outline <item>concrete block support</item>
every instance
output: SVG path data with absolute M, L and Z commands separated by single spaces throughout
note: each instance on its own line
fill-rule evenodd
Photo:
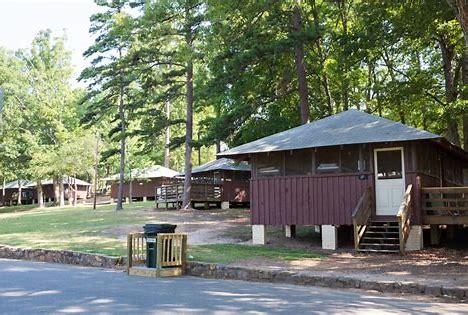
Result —
M 285 236 L 289 238 L 294 238 L 296 235 L 296 226 L 294 225 L 286 225 L 284 226 L 285 232 Z
M 147 202 L 147 197 L 145 195 L 143 198 L 143 202 Z
M 221 209 L 223 210 L 228 209 L 230 208 L 229 201 L 222 201 L 221 204 Z
M 314 225 L 314 229 L 315 233 L 320 233 L 321 232 L 320 225 Z
M 412 225 L 411 228 L 406 244 L 406 251 L 410 251 L 421 250 L 423 247 L 423 231 L 422 226 L 418 225 Z
M 252 225 L 252 240 L 253 244 L 262 245 L 266 244 L 266 239 L 265 235 L 266 230 L 265 225 Z
M 431 225 L 430 228 L 430 239 L 431 245 L 439 245 L 440 241 L 440 234 L 441 236 L 440 226 L 438 225 Z
M 338 246 L 338 230 L 336 226 L 330 225 L 322 225 L 322 248 L 325 249 L 336 250 Z

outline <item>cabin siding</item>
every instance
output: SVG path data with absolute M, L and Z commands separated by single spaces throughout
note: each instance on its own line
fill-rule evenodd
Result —
M 171 178 L 151 178 L 153 179 L 137 180 L 132 181 L 132 198 L 155 197 L 155 191 L 156 187 L 173 182 Z M 116 199 L 118 196 L 118 192 L 119 182 L 113 182 L 111 186 L 111 198 Z M 129 184 L 124 182 L 123 191 L 123 197 L 125 198 L 129 197 Z
M 416 141 L 410 142 L 376 143 L 366 145 L 362 154 L 368 156 L 368 164 L 366 172 L 317 174 L 294 176 L 283 176 L 261 177 L 257 174 L 257 154 L 252 155 L 252 179 L 250 185 L 251 196 L 252 224 L 283 225 L 352 225 L 352 214 L 356 205 L 366 188 L 370 186 L 375 195 L 374 149 L 380 148 L 403 147 L 405 168 L 405 186 L 412 184 L 414 188 L 414 209 L 412 217 L 412 224 L 422 224 L 421 188 L 426 187 L 449 186 L 459 185 L 461 179 L 459 175 L 466 162 L 431 141 Z M 450 166 L 450 179 L 445 177 L 447 164 Z M 287 159 L 288 154 L 283 154 L 283 161 Z M 316 151 L 310 150 L 312 157 Z M 342 150 L 339 146 L 335 150 Z M 360 180 L 361 175 L 366 178 Z
M 352 224 L 351 216 L 358 201 L 366 188 L 373 185 L 373 178 L 370 173 L 366 173 L 367 179 L 359 180 L 359 174 L 354 174 L 298 176 L 276 177 L 258 178 L 251 180 L 252 202 L 252 224 L 283 225 L 291 225 Z

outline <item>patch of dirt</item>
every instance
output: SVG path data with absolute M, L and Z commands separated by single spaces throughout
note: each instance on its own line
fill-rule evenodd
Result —
M 188 243 L 192 245 L 227 243 L 238 243 L 250 238 L 250 211 L 243 209 L 231 209 L 227 210 L 201 210 L 179 211 L 153 211 L 154 215 L 154 219 L 149 220 L 148 223 L 154 223 L 158 222 L 178 225 L 177 226 L 176 232 L 184 232 L 189 234 Z M 143 232 L 142 224 L 129 224 L 111 227 L 103 231 L 104 234 L 116 236 L 120 239 L 125 240 L 128 234 L 132 232 Z M 135 215 L 141 214 L 147 216 L 151 209 L 135 210 Z
M 397 254 L 367 254 L 355 253 L 351 244 L 340 244 L 340 251 L 332 252 L 321 249 L 321 240 L 319 235 L 308 230 L 300 229 L 295 239 L 286 238 L 281 228 L 268 228 L 267 234 L 269 243 L 267 246 L 276 247 L 299 248 L 324 253 L 328 256 L 323 259 L 303 259 L 291 261 L 274 260 L 258 257 L 233 263 L 232 266 L 244 266 L 301 271 L 317 275 L 353 276 L 362 278 L 389 281 L 410 281 L 451 286 L 458 286 L 465 287 L 468 291 L 468 249 L 457 250 L 440 248 L 430 248 L 422 251 L 407 253 L 404 257 Z M 148 223 L 164 222 L 178 225 L 177 231 L 189 233 L 189 244 L 248 243 L 251 237 L 250 212 L 244 209 L 212 210 L 170 211 L 144 209 L 135 211 L 135 215 L 141 215 L 149 218 Z M 105 234 L 116 235 L 124 241 L 128 233 L 142 230 L 142 224 L 128 224 L 113 227 L 104 231 Z
M 408 253 L 404 256 L 397 254 L 361 254 L 350 250 L 332 253 L 324 259 L 303 259 L 291 261 L 274 260 L 257 257 L 246 261 L 242 261 L 231 264 L 233 266 L 242 266 L 259 267 L 269 269 L 283 269 L 306 272 L 318 275 L 351 276 L 369 279 L 398 281 L 403 282 L 407 281 L 420 282 L 434 285 L 457 286 L 468 289 L 468 251 L 437 248 L 430 248 L 421 251 Z M 328 252 L 320 249 L 313 249 L 317 252 Z

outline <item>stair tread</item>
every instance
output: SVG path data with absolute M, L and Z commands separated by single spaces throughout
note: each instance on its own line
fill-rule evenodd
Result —
M 398 229 L 398 226 L 388 226 L 372 225 L 367 226 L 372 229 Z
M 373 234 L 398 234 L 398 232 L 392 231 L 366 231 L 366 233 Z
M 399 246 L 399 243 L 367 243 L 363 242 L 361 243 L 360 244 L 360 245 L 365 246 Z
M 362 239 L 377 240 L 399 240 L 399 238 L 393 237 L 376 237 L 366 236 L 364 235 Z
M 357 249 L 358 252 L 373 252 L 390 253 L 399 253 L 399 250 L 395 250 L 383 249 L 385 250 L 379 249 Z

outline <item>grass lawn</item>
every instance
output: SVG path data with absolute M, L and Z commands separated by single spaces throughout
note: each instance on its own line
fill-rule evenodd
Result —
M 229 264 L 230 263 L 257 258 L 266 258 L 268 259 L 289 261 L 307 258 L 320 259 L 325 258 L 326 255 L 308 250 L 287 248 L 259 246 L 235 244 L 213 244 L 211 245 L 200 245 L 191 247 L 189 253 L 192 257 L 191 260 L 213 263 Z
M 118 225 L 143 224 L 156 220 L 154 213 L 149 212 L 146 216 L 144 212 L 139 212 L 137 217 L 132 209 L 152 208 L 153 202 L 131 204 L 132 210 L 126 210 L 118 212 L 114 211 L 115 205 L 100 206 L 94 211 L 91 206 L 83 206 L 59 208 L 53 207 L 42 209 L 27 207 L 5 207 L 0 210 L 0 244 L 4 244 L 23 247 L 57 249 L 68 249 L 78 251 L 100 253 L 110 255 L 124 255 L 126 243 L 116 235 L 105 231 Z
M 131 205 L 126 205 L 126 210 L 118 212 L 114 211 L 115 205 L 109 205 L 99 206 L 97 210 L 92 210 L 92 206 L 64 207 L 66 208 L 50 207 L 43 209 L 33 208 L 33 206 L 8 207 L 0 208 L 0 244 L 32 248 L 65 249 L 86 252 L 99 253 L 114 256 L 121 256 L 126 254 L 126 236 L 119 229 L 124 227 L 132 229 L 132 225 L 140 226 L 146 223 L 157 222 L 169 222 L 176 216 L 183 216 L 183 213 L 172 212 L 134 211 L 153 207 L 153 202 L 138 202 Z M 193 245 L 189 247 L 189 256 L 191 260 L 218 263 L 229 263 L 258 257 L 262 258 L 279 259 L 288 261 L 303 258 L 323 258 L 325 255 L 314 253 L 309 250 L 265 247 L 236 244 L 213 244 L 209 245 Z M 231 231 L 231 233 L 244 233 L 247 226 L 238 226 L 238 231 Z

